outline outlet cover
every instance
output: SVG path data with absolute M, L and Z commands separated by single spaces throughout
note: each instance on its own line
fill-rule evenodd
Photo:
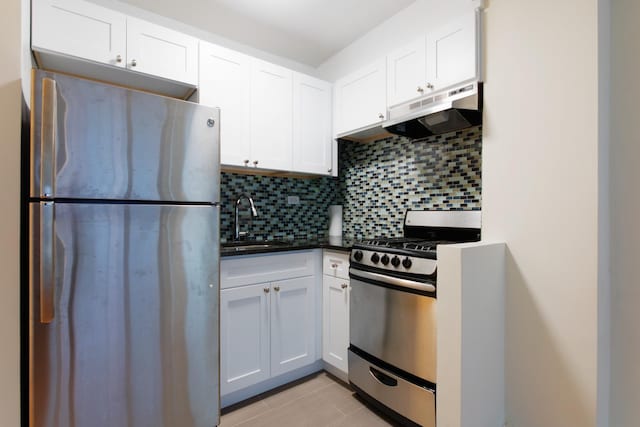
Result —
M 288 196 L 287 199 L 287 204 L 290 205 L 296 205 L 300 203 L 300 201 L 299 196 Z

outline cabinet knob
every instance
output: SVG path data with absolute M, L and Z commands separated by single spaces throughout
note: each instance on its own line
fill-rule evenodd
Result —
M 422 93 L 424 92 L 424 89 L 421 87 L 417 87 L 417 92 Z
M 270 291 L 271 290 L 267 287 L 266 287 L 264 288 L 263 289 L 264 293 L 269 293 Z
M 341 287 L 343 289 L 345 289 L 349 286 L 346 284 L 342 284 Z
M 332 263 L 331 266 L 331 268 L 335 269 L 339 266 L 335 263 Z
M 380 113 L 379 112 L 378 118 L 382 120 L 383 119 L 385 118 L 384 114 Z
M 247 159 L 245 160 L 244 161 L 245 166 L 249 166 L 248 165 L 250 161 L 250 160 Z
M 132 67 L 136 67 L 137 65 L 137 61 L 134 59 L 132 59 L 131 64 Z
M 426 86 L 429 89 L 433 89 L 434 87 L 434 85 L 428 82 L 427 81 Z
M 255 166 L 256 168 L 259 162 L 258 161 L 258 160 L 257 160 L 253 161 L 254 168 Z
M 332 168 L 330 168 L 326 171 L 330 173 L 332 172 Z
M 116 60 L 117 63 L 121 63 L 122 61 L 122 57 L 121 55 L 117 55 Z
M 280 287 L 279 286 L 275 286 L 274 289 L 274 291 L 278 292 L 280 291 Z

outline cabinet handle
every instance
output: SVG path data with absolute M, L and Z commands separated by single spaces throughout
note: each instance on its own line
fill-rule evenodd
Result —
M 257 160 L 253 161 L 254 168 L 255 166 L 256 168 L 259 162 L 258 161 L 258 160 Z
M 385 118 L 384 114 L 380 113 L 379 112 L 378 118 L 382 120 L 383 119 Z
M 417 87 L 417 92 L 422 93 L 424 92 L 424 89 L 421 87 Z
M 342 284 L 341 287 L 343 289 L 345 289 L 349 286 L 346 284 Z
M 116 60 L 117 63 L 121 63 L 122 61 L 122 57 L 121 55 L 117 55 Z
M 269 293 L 270 291 L 271 290 L 267 287 L 266 287 L 264 288 L 263 289 L 264 293 Z
M 137 65 L 137 61 L 134 59 L 132 59 L 131 64 L 132 67 L 136 67 Z
M 280 287 L 279 286 L 275 286 L 274 289 L 274 291 L 278 292 L 280 291 Z
M 434 89 L 434 85 L 429 82 L 427 82 L 426 85 L 427 88 L 430 89 Z

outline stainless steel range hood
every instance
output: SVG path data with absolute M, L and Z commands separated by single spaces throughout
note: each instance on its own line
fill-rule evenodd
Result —
M 430 95 L 389 109 L 389 119 L 381 125 L 388 132 L 415 139 L 446 133 L 463 129 L 482 123 L 482 82 L 472 82 L 441 92 Z

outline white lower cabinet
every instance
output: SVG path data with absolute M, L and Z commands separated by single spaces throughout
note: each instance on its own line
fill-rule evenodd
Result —
M 265 380 L 270 377 L 269 320 L 269 285 L 254 285 L 221 290 L 221 320 L 220 338 L 221 358 L 221 382 L 222 394 L 226 394 Z
M 312 363 L 315 359 L 315 323 L 314 308 L 315 304 L 314 287 L 314 277 L 305 277 L 272 283 L 271 304 L 271 376 L 279 375 Z
M 221 261 L 221 308 L 220 312 L 221 382 L 221 395 L 225 396 L 261 383 L 265 381 L 310 365 L 319 360 L 319 303 L 316 289 L 319 285 L 320 271 L 315 267 L 319 262 L 319 250 L 280 254 L 232 257 Z
M 335 251 L 325 251 L 323 257 L 323 344 L 322 355 L 324 362 L 339 370 L 346 375 L 348 371 L 349 321 L 349 299 L 350 287 L 348 275 L 349 261 L 349 254 Z
M 346 373 L 348 372 L 348 362 L 347 357 L 349 342 L 349 280 L 325 276 L 323 279 L 323 360 Z

